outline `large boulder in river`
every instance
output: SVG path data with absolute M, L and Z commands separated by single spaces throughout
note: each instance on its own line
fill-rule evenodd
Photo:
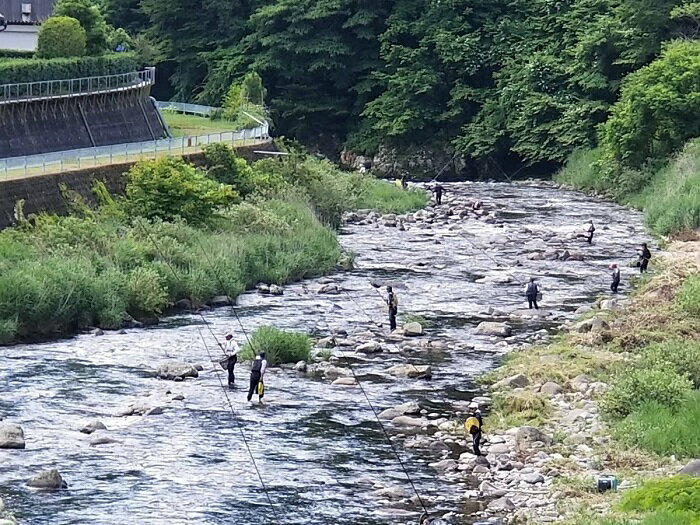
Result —
M 475 334 L 497 336 L 505 337 L 511 334 L 512 330 L 511 326 L 506 323 L 494 322 L 482 322 L 476 327 Z
M 199 376 L 197 369 L 194 365 L 188 363 L 175 361 L 169 361 L 160 365 L 156 372 L 157 378 L 169 380 L 182 380 L 187 377 L 191 377 L 195 378 Z
M 423 335 L 423 327 L 420 323 L 416 322 L 411 322 L 404 325 L 403 328 L 404 334 L 407 336 L 419 336 Z
M 390 374 L 399 377 L 414 378 L 412 379 L 423 378 L 430 378 L 432 375 L 432 368 L 428 365 L 420 365 L 401 364 L 390 367 L 386 372 Z
M 357 352 L 368 354 L 382 352 L 382 347 L 378 342 L 374 341 L 370 341 L 360 345 L 356 349 Z
M 25 443 L 23 431 L 21 427 L 17 425 L 0 423 L 0 449 L 25 449 Z
M 56 469 L 50 469 L 42 472 L 28 481 L 27 485 L 34 488 L 49 490 L 64 489 L 68 487 L 67 483 L 63 479 L 62 477 Z

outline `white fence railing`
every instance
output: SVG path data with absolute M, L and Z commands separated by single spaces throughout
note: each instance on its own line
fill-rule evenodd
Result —
M 219 108 L 204 105 L 166 101 L 156 101 L 159 110 L 164 111 L 174 111 L 180 113 L 204 116 L 208 116 Z
M 57 152 L 0 159 L 0 178 L 4 175 L 4 179 L 20 178 L 48 173 L 58 173 L 80 169 L 115 164 L 168 155 L 178 155 L 200 152 L 205 145 L 216 143 L 226 143 L 236 147 L 269 139 L 269 125 L 266 121 L 263 125 L 253 128 L 236 131 L 224 132 L 193 136 L 169 138 L 149 141 L 63 151 Z
M 111 75 L 88 77 L 60 80 L 39 81 L 26 83 L 4 84 L 0 85 L 0 104 L 6 104 L 41 99 L 48 99 L 72 96 L 79 96 L 110 92 L 144 86 L 152 86 L 155 82 L 155 68 L 150 67 L 143 70 Z

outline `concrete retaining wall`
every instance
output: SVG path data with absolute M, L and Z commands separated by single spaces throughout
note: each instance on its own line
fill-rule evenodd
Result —
M 24 216 L 44 211 L 62 214 L 69 210 L 58 185 L 64 185 L 70 190 L 77 192 L 89 203 L 95 204 L 92 188 L 95 180 L 102 180 L 112 194 L 119 195 L 124 193 L 126 180 L 124 174 L 134 163 L 125 163 L 58 174 L 36 176 L 18 180 L 0 181 L 0 229 L 15 224 L 14 211 L 16 203 L 20 200 L 24 200 Z M 272 151 L 276 150 L 274 143 L 270 143 L 243 147 L 236 149 L 238 155 L 250 162 L 260 157 L 254 153 L 255 150 Z M 196 165 L 202 165 L 204 158 L 202 153 L 185 155 L 184 159 Z

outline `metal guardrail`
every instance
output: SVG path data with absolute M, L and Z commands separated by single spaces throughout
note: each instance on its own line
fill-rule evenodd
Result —
M 158 140 L 91 148 L 87 148 L 35 155 L 0 159 L 0 178 L 3 174 L 5 179 L 15 179 L 50 173 L 60 173 L 79 169 L 102 166 L 170 155 L 180 155 L 201 152 L 205 145 L 216 143 L 226 143 L 234 146 L 263 141 L 269 139 L 269 125 L 266 121 L 262 126 L 243 130 L 184 137 L 168 138 Z
M 213 112 L 221 108 L 219 108 L 210 106 L 195 104 L 177 102 L 163 101 L 156 101 L 159 110 L 164 111 L 174 111 L 180 113 L 204 116 L 208 116 Z
M 119 74 L 59 80 L 54 80 L 0 85 L 0 104 L 4 104 L 34 100 L 79 96 L 96 94 L 144 86 L 152 86 L 155 82 L 155 68 L 147 68 L 142 71 L 136 71 Z

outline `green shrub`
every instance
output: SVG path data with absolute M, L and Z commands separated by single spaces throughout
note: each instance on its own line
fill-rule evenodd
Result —
M 679 512 L 694 513 L 696 517 L 700 516 L 700 478 L 687 476 L 675 476 L 665 479 L 648 481 L 640 487 L 630 490 L 623 495 L 620 505 L 623 510 L 630 511 L 648 511 L 663 510 L 674 513 Z
M 566 522 L 566 525 L 700 525 L 700 519 L 697 514 L 686 512 L 657 511 L 651 514 L 644 515 L 643 517 L 636 519 L 621 517 L 600 517 L 596 513 L 589 515 L 585 515 Z
M 236 84 L 232 84 L 229 88 L 225 96 L 222 104 L 223 114 L 224 118 L 231 120 L 235 119 L 239 114 L 242 103 L 242 90 L 240 86 Z
M 684 376 L 691 380 L 695 388 L 700 388 L 700 341 L 676 339 L 653 344 L 643 349 L 641 362 L 638 365 L 639 368 L 650 369 L 664 369 L 674 371 L 679 375 Z M 700 285 L 697 291 L 700 292 Z
M 152 313 L 159 314 L 168 302 L 168 295 L 166 291 L 160 274 L 152 268 L 140 267 L 131 271 L 127 276 L 126 290 L 127 294 L 127 311 L 135 317 Z
M 206 145 L 204 149 L 205 165 L 208 176 L 220 183 L 231 185 L 243 198 L 250 194 L 255 190 L 253 179 L 253 170 L 245 160 L 237 156 L 235 152 L 229 145 L 222 143 Z
M 252 360 L 259 352 L 264 351 L 269 365 L 273 366 L 285 363 L 295 363 L 301 360 L 308 361 L 312 345 L 311 340 L 306 334 L 295 332 L 291 332 L 283 331 L 271 326 L 264 326 L 257 329 L 250 337 L 250 342 L 245 344 L 241 352 L 242 359 Z
M 138 70 L 139 64 L 133 54 L 123 53 L 117 53 L 100 56 L 46 59 L 21 59 L 0 61 L 0 77 L 3 83 L 20 83 L 110 75 L 134 71 Z
M 38 35 L 37 56 L 44 59 L 78 57 L 84 55 L 86 50 L 86 34 L 84 30 L 77 19 L 67 16 L 53 16 L 42 23 Z
M 612 382 L 612 386 L 604 396 L 602 400 L 602 408 L 610 416 L 620 418 L 625 417 L 645 402 L 655 401 L 670 408 L 677 408 L 685 399 L 692 387 L 692 383 L 687 379 L 678 375 L 675 371 L 655 369 L 633 369 L 615 377 Z
M 679 457 L 700 457 L 700 393 L 694 392 L 677 410 L 673 410 L 656 402 L 645 403 L 638 407 L 624 419 L 616 424 L 614 428 L 614 434 L 617 440 L 631 447 L 638 447 L 665 456 L 675 455 Z
M 693 274 L 687 278 L 676 294 L 675 301 L 682 310 L 691 315 L 696 316 L 700 316 L 700 274 Z
M 194 225 L 202 224 L 211 219 L 221 207 L 237 203 L 237 195 L 231 186 L 219 184 L 211 180 L 181 159 L 165 158 L 160 160 L 142 161 L 134 165 L 127 174 L 126 198 L 124 204 L 126 209 L 133 216 L 170 221 L 180 218 Z
M 54 16 L 66 16 L 76 19 L 85 31 L 86 39 L 86 50 L 88 55 L 97 55 L 103 53 L 107 48 L 107 26 L 104 18 L 98 7 L 89 0 L 58 0 L 54 8 Z

